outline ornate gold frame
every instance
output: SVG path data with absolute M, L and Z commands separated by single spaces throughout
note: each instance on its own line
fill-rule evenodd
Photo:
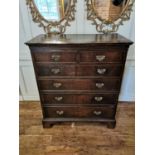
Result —
M 129 20 L 130 18 L 131 13 L 133 5 L 135 0 L 129 0 L 127 1 L 127 5 L 124 8 L 120 15 L 118 15 L 118 18 L 114 21 L 112 21 L 104 20 L 99 17 L 98 16 L 94 8 L 93 1 L 95 0 L 84 0 L 86 1 L 87 9 L 87 19 L 92 21 L 92 25 L 96 25 L 96 30 L 99 32 L 105 33 L 109 33 L 116 32 L 121 24 L 122 26 L 123 24 L 123 22 Z
M 66 13 L 65 13 L 63 18 L 59 21 L 49 21 L 44 18 L 39 12 L 33 0 L 26 0 L 26 4 L 29 6 L 32 16 L 33 21 L 39 24 L 38 26 L 43 28 L 45 32 L 45 33 L 52 34 L 61 34 L 65 32 L 66 31 L 66 27 L 71 25 L 68 23 L 72 21 L 75 19 L 75 5 L 77 1 L 78 0 L 69 0 L 68 9 L 67 7 Z M 61 0 L 60 1 L 61 3 Z

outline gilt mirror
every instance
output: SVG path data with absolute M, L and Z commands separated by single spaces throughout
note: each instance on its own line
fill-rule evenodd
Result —
M 75 12 L 75 8 L 76 0 L 26 0 L 26 4 L 29 6 L 32 16 L 33 21 L 39 24 L 40 27 L 43 27 L 45 33 L 51 34 L 55 33 L 54 34 L 60 33 L 61 34 L 65 32 L 66 28 L 66 26 L 70 26 L 70 22 L 74 20 Z
M 130 16 L 134 2 L 134 0 L 84 0 L 86 1 L 87 9 L 87 19 L 92 21 L 92 25 L 96 25 L 96 30 L 99 32 L 105 33 L 116 32 L 121 24 L 122 26 L 123 24 L 123 22 L 129 20 L 130 18 Z

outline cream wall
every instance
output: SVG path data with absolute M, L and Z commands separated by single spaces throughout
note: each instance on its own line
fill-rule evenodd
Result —
M 19 44 L 19 59 L 20 65 L 19 72 L 19 76 L 20 82 L 19 80 L 20 88 L 20 100 L 39 100 L 39 97 L 36 83 L 34 75 L 34 72 L 31 59 L 29 50 L 27 46 L 23 43 L 40 34 L 44 33 L 42 29 L 37 26 L 37 24 L 33 23 L 32 20 L 30 12 L 26 5 L 25 0 L 20 0 L 19 11 L 19 28 L 20 34 L 19 39 L 20 37 Z M 134 45 L 132 45 L 129 50 L 126 64 L 124 73 L 122 86 L 121 91 L 119 98 L 120 101 L 134 101 L 134 80 L 135 82 L 134 76 L 135 68 L 134 61 L 135 63 L 134 49 Z M 75 34 L 75 33 L 82 34 L 89 34 L 89 33 L 93 34 L 97 33 L 94 25 L 91 25 L 91 21 L 86 20 L 86 8 L 85 1 L 83 0 L 77 0 L 76 13 L 76 20 L 71 23 L 71 27 L 67 27 L 67 29 L 66 33 Z M 124 25 L 120 27 L 120 28 L 118 32 L 119 33 L 128 38 L 134 41 L 134 35 L 135 31 L 134 24 L 134 13 L 133 11 L 130 21 L 124 23 Z

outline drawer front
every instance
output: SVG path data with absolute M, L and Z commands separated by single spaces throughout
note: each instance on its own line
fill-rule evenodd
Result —
M 76 62 L 76 52 L 62 52 L 58 51 L 60 52 L 45 52 L 47 53 L 43 52 L 35 52 L 34 51 L 33 56 L 36 62 Z
M 49 64 L 45 63 L 47 64 L 37 64 L 37 72 L 38 76 L 120 76 L 122 72 L 123 66 L 121 65 L 108 64 L 100 65 L 67 65 L 53 65 Z
M 118 79 L 104 79 L 98 78 L 100 79 L 66 79 L 48 80 L 39 80 L 40 89 L 43 90 L 93 90 L 104 91 L 102 90 L 109 91 L 115 91 L 119 90 L 120 82 L 120 80 Z
M 114 104 L 116 103 L 118 98 L 118 94 L 103 94 L 105 93 L 99 94 L 69 94 L 59 93 L 57 94 L 41 94 L 41 98 L 43 102 L 43 104 Z
M 83 62 L 88 62 L 103 63 L 111 62 L 115 63 L 113 62 L 118 63 L 122 63 L 123 61 L 123 50 L 119 49 L 107 49 L 106 51 L 106 49 L 102 51 L 100 50 L 101 51 L 96 50 L 92 51 L 86 51 L 80 52 L 80 61 Z
M 106 65 L 98 65 L 92 66 L 94 65 L 89 65 L 77 66 L 77 70 L 76 74 L 79 76 L 120 76 L 122 72 L 122 67 L 123 69 L 122 65 L 114 65 L 110 64 L 112 65 L 104 64 Z
M 64 118 L 77 118 L 75 117 L 80 118 L 113 118 L 115 113 L 115 108 L 113 106 L 97 107 L 82 107 L 66 106 L 68 107 L 62 106 L 61 107 L 57 106 L 52 107 L 50 106 L 45 106 L 47 107 L 43 107 L 44 112 L 45 116 L 46 117 L 59 118 L 63 117 Z
M 37 72 L 38 76 L 75 76 L 75 71 L 76 71 L 75 69 L 75 65 L 66 65 L 62 66 L 58 65 L 42 64 L 39 64 L 37 68 Z

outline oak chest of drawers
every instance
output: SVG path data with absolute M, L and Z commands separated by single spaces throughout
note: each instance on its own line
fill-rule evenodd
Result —
M 128 49 L 132 42 L 129 40 L 117 34 L 110 34 L 106 35 L 98 34 L 72 34 L 68 35 L 40 35 L 26 43 L 30 49 L 34 67 L 38 87 L 39 91 L 43 116 L 43 127 L 49 127 L 58 122 L 74 122 L 78 121 L 83 122 L 97 122 L 106 123 L 109 128 L 114 128 L 116 123 L 115 116 L 117 109 L 117 105 L 125 62 Z

